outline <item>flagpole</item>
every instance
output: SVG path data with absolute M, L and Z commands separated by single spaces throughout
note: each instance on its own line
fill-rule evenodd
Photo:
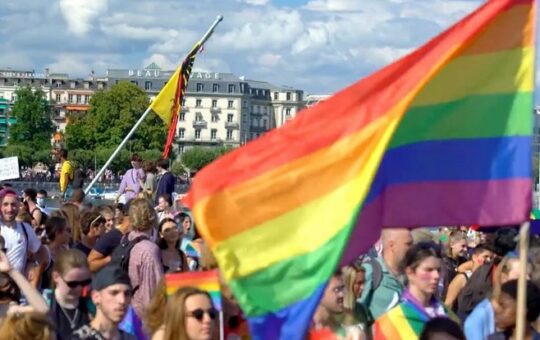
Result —
M 85 194 L 87 194 L 93 186 L 101 177 L 111 163 L 116 157 L 121 150 L 147 116 L 151 111 L 150 107 L 148 107 L 126 136 L 118 146 L 113 153 L 105 163 L 102 167 L 98 173 L 90 183 L 84 190 Z M 206 42 L 213 32 L 215 28 L 223 19 L 223 15 L 218 15 L 216 19 L 211 26 L 207 31 L 199 42 L 202 46 Z

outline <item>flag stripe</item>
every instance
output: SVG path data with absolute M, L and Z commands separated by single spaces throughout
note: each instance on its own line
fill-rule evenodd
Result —
M 524 112 L 529 112 L 533 104 L 533 98 L 530 92 L 524 93 L 515 93 L 500 95 L 492 95 L 470 96 L 460 100 L 443 104 L 412 108 L 406 113 L 390 143 L 389 148 L 393 148 L 418 141 L 471 138 L 475 138 L 518 135 L 525 135 L 530 132 L 532 119 L 524 119 Z M 467 120 L 467 124 L 462 123 Z
M 458 100 L 471 95 L 492 94 L 500 94 L 512 92 L 531 92 L 534 88 L 534 73 L 530 71 L 534 68 L 534 47 L 501 51 L 496 53 L 464 56 L 457 58 L 444 67 L 417 96 L 411 105 L 412 107 L 437 104 Z M 494 68 L 498 72 L 493 72 Z

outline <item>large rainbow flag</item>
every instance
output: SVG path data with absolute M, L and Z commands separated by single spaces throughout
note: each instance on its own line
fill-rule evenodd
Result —
M 188 197 L 199 229 L 216 256 L 222 272 L 249 320 L 253 336 L 263 339 L 301 339 L 329 279 L 340 262 L 347 263 L 368 249 L 378 237 L 383 227 L 477 224 L 498 225 L 519 223 L 529 218 L 531 201 L 531 146 L 534 75 L 534 31 L 535 13 L 533 0 L 498 0 L 490 1 L 422 47 L 398 61 L 338 93 L 328 100 L 302 112 L 290 123 L 222 157 L 198 173 Z

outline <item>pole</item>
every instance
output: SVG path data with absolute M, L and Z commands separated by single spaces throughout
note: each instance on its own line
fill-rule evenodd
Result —
M 113 153 L 105 163 L 98 173 L 84 191 L 86 195 L 93 186 L 101 177 L 107 168 L 127 142 L 140 125 L 151 111 L 150 107 L 145 111 L 124 139 L 118 146 Z M 199 44 L 203 45 L 213 32 L 215 28 L 223 19 L 223 15 L 218 15 L 216 19 L 200 41 Z
M 526 303 L 527 263 L 529 232 L 530 222 L 526 222 L 521 225 L 519 236 L 519 266 L 518 289 L 516 328 L 516 339 L 523 339 L 525 334 L 526 321 L 525 319 Z

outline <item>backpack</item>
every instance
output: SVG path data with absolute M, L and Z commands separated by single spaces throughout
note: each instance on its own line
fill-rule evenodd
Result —
M 83 187 L 85 175 L 81 169 L 79 168 L 77 168 L 74 172 L 73 178 L 71 182 L 73 188 L 76 189 L 82 189 Z
M 494 264 L 491 263 L 483 265 L 473 272 L 466 284 L 457 297 L 457 308 L 456 312 L 463 321 L 481 301 L 484 300 L 492 289 L 492 275 L 495 268 Z
M 137 237 L 130 241 L 128 237 L 129 233 L 122 238 L 120 243 L 113 251 L 111 255 L 111 260 L 108 264 L 108 266 L 113 266 L 118 268 L 124 272 L 125 274 L 129 276 L 129 270 L 130 254 L 135 245 L 140 242 L 144 240 L 149 240 L 148 236 L 143 235 Z M 138 288 L 138 286 L 133 287 L 133 294 Z

